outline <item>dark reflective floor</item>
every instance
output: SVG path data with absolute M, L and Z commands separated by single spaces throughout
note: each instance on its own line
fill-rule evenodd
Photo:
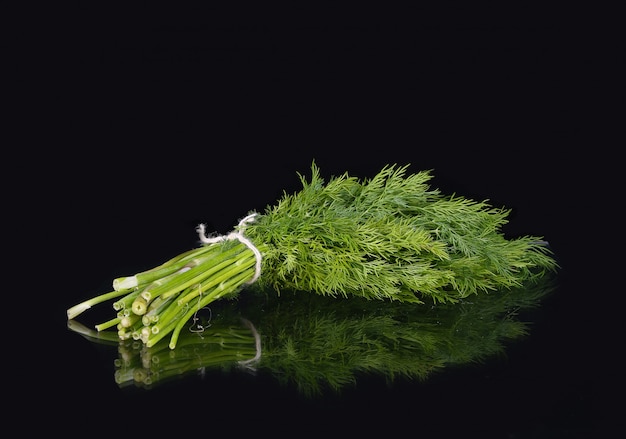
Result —
M 28 215 L 46 247 L 27 247 L 29 254 L 46 255 L 47 265 L 27 277 L 46 273 L 46 281 L 33 279 L 32 289 L 45 298 L 46 323 L 36 337 L 17 342 L 28 357 L 21 410 L 54 413 L 43 427 L 74 436 L 142 437 L 281 436 L 321 435 L 397 437 L 614 438 L 621 422 L 615 405 L 606 403 L 616 388 L 615 371 L 622 322 L 613 318 L 612 298 L 622 292 L 607 280 L 621 276 L 603 247 L 616 229 L 598 199 L 603 189 L 611 187 L 605 157 L 588 141 L 595 131 L 581 114 L 588 106 L 572 65 L 585 56 L 566 44 L 550 19 L 535 26 L 496 29 L 481 22 L 463 27 L 364 26 L 340 22 L 337 28 L 305 27 L 292 34 L 287 27 L 160 26 L 142 22 L 116 28 L 106 23 L 81 27 L 82 38 L 57 55 L 60 69 L 78 76 L 61 75 L 63 111 L 50 111 L 61 118 L 46 131 L 61 146 L 39 152 L 43 180 L 31 199 L 34 213 Z M 261 211 L 282 195 L 300 188 L 297 172 L 307 173 L 314 158 L 325 176 L 348 173 L 367 178 L 389 163 L 410 164 L 411 170 L 432 169 L 436 188 L 513 209 L 505 231 L 509 236 L 542 235 L 550 243 L 561 266 L 549 294 L 537 296 L 537 307 L 525 308 L 512 296 L 504 303 L 481 297 L 459 309 L 373 309 L 356 301 L 346 307 L 316 298 L 286 295 L 276 298 L 243 297 L 237 306 L 212 306 L 204 334 L 184 334 L 190 349 L 171 355 L 167 350 L 147 352 L 135 344 L 91 338 L 93 325 L 108 316 L 109 309 L 93 308 L 68 329 L 65 309 L 87 298 L 107 291 L 113 278 L 143 270 L 198 244 L 195 228 L 201 222 L 217 233 L 226 233 L 250 210 Z M 254 361 L 259 351 L 254 331 L 262 336 L 260 360 Z

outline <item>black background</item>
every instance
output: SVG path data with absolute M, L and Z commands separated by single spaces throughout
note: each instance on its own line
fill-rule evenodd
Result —
M 22 248 L 49 261 L 36 273 L 31 269 L 24 279 L 45 273 L 47 281 L 36 281 L 34 290 L 46 303 L 47 329 L 25 348 L 37 358 L 27 363 L 37 371 L 22 383 L 44 410 L 58 410 L 49 427 L 84 434 L 145 430 L 153 435 L 168 427 L 182 435 L 247 434 L 296 435 L 308 432 L 347 434 L 407 434 L 449 438 L 459 434 L 506 438 L 617 437 L 617 421 L 607 393 L 616 389 L 620 322 L 611 318 L 611 306 L 622 293 L 609 279 L 621 276 L 606 248 L 613 241 L 615 210 L 604 202 L 608 189 L 618 187 L 605 134 L 614 121 L 604 106 L 614 99 L 605 87 L 617 58 L 584 20 L 556 10 L 529 11 L 489 7 L 467 9 L 450 4 L 440 13 L 427 10 L 277 10 L 161 9 L 151 6 L 131 11 L 85 8 L 45 26 L 23 58 L 36 64 L 22 79 L 29 81 L 32 98 L 20 100 L 29 124 L 17 143 L 29 163 L 15 171 L 40 177 L 30 196 L 21 199 L 22 212 L 33 223 L 20 241 Z M 314 159 L 326 177 L 346 172 L 366 179 L 386 164 L 410 164 L 410 170 L 433 169 L 435 187 L 513 209 L 505 232 L 510 236 L 541 235 L 550 242 L 561 265 L 558 289 L 539 311 L 530 338 L 509 348 L 506 358 L 433 377 L 426 383 L 402 383 L 390 389 L 373 377 L 342 394 L 309 401 L 263 377 L 214 376 L 147 392 L 122 392 L 113 381 L 111 356 L 81 337 L 66 330 L 65 310 L 75 303 L 108 290 L 112 278 L 148 268 L 198 244 L 194 226 L 203 221 L 214 232 L 227 233 L 249 210 L 261 211 L 284 193 L 300 189 L 297 173 L 307 174 Z

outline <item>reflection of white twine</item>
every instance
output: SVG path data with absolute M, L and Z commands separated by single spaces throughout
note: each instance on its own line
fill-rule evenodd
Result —
M 253 213 L 243 218 L 239 223 L 237 227 L 237 231 L 233 231 L 227 235 L 220 235 L 212 238 L 208 238 L 205 233 L 205 225 L 203 224 L 198 225 L 197 230 L 201 242 L 208 244 L 220 242 L 226 240 L 236 239 L 248 247 L 254 254 L 256 258 L 255 274 L 251 280 L 246 283 L 251 284 L 257 280 L 261 273 L 261 266 L 262 256 L 260 252 L 250 240 L 244 236 L 243 232 L 246 224 L 254 221 L 257 214 Z
M 260 360 L 262 353 L 261 339 L 260 335 L 253 324 L 248 320 L 242 317 L 242 322 L 251 330 L 255 339 L 255 348 L 256 352 L 254 357 L 247 360 L 242 360 L 237 363 L 243 367 L 251 370 L 255 370 L 254 365 L 256 363 Z

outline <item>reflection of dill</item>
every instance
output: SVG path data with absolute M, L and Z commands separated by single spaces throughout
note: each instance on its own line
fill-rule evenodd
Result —
M 160 383 L 210 369 L 264 371 L 286 386 L 294 386 L 303 394 L 310 396 L 322 393 L 326 388 L 335 391 L 356 383 L 358 375 L 375 374 L 383 377 L 390 383 L 402 378 L 423 380 L 446 367 L 481 362 L 505 350 L 507 342 L 524 337 L 529 331 L 528 323 L 519 318 L 520 312 L 538 306 L 543 298 L 554 289 L 553 278 L 545 278 L 537 282 L 529 282 L 524 286 L 476 296 L 455 304 L 424 305 L 374 301 L 365 299 L 338 300 L 325 296 L 285 292 L 279 297 L 251 292 L 238 300 L 215 304 L 210 314 L 211 320 L 202 322 L 203 330 L 182 332 L 176 349 L 170 349 L 166 339 L 149 348 L 135 340 L 119 341 L 119 355 L 116 361 L 116 380 L 120 386 L 152 387 Z M 70 328 L 95 341 L 111 344 L 113 339 L 73 322 Z
M 264 353 L 260 367 L 274 371 L 278 380 L 285 384 L 295 385 L 301 393 L 312 395 L 328 387 L 336 391 L 349 384 L 355 384 L 356 376 L 362 373 L 382 374 L 390 383 L 398 378 L 425 379 L 434 372 L 448 366 L 480 362 L 503 351 L 507 341 L 518 339 L 528 334 L 528 323 L 518 319 L 517 310 L 538 306 L 542 298 L 554 288 L 552 283 L 547 279 L 521 287 L 473 297 L 471 301 L 427 307 L 390 302 L 383 305 L 374 301 L 364 300 L 338 301 L 318 296 L 312 296 L 305 300 L 298 294 L 291 301 L 286 294 L 278 301 L 274 300 L 275 309 L 265 302 L 265 312 L 258 315 L 259 326 L 264 334 Z M 260 305 L 254 302 L 249 304 L 251 312 Z

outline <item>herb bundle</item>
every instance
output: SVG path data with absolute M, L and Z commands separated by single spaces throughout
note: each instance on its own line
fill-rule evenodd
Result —
M 228 235 L 206 237 L 203 224 L 197 228 L 203 245 L 178 255 L 158 266 L 132 276 L 116 278 L 113 282 L 113 291 L 87 300 L 68 309 L 68 319 L 73 319 L 93 305 L 112 300 L 116 315 L 110 320 L 95 326 L 98 331 L 116 327 L 120 338 L 140 340 L 150 348 L 168 335 L 170 348 L 174 349 L 182 330 L 196 319 L 198 311 L 216 300 L 236 297 L 244 287 L 278 291 L 293 290 L 344 298 L 355 296 L 367 299 L 396 301 L 402 303 L 454 303 L 470 295 L 519 286 L 558 268 L 556 262 L 543 237 L 529 236 L 507 239 L 502 232 L 503 225 L 507 223 L 510 210 L 491 206 L 487 201 L 477 201 L 455 195 L 446 195 L 430 187 L 431 173 L 425 170 L 409 175 L 407 166 L 387 165 L 372 178 L 360 180 L 346 173 L 324 182 L 318 167 L 312 163 L 310 180 L 300 174 L 302 189 L 294 194 L 286 194 L 274 205 L 268 206 L 263 213 L 251 213 Z

